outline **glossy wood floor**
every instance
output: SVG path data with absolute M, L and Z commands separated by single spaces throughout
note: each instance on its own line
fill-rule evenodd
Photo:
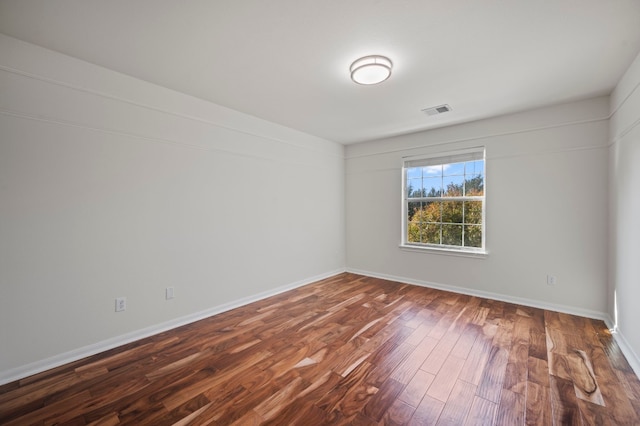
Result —
M 16 382 L 0 387 L 0 425 L 58 424 L 145 424 L 244 425 L 261 424 L 284 425 L 362 424 L 459 425 L 574 425 L 640 424 L 640 384 L 603 323 L 599 321 L 500 302 L 343 273 L 335 277 L 246 306 Z

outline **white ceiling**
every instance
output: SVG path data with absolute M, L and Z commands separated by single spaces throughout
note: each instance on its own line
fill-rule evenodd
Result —
M 609 93 L 640 50 L 640 1 L 634 0 L 173 0 L 0 0 L 0 32 L 175 90 L 334 141 L 346 144 L 451 124 Z M 370 54 L 384 54 L 394 61 L 392 78 L 377 86 L 359 86 L 350 81 L 348 68 L 353 59 Z M 421 109 L 447 103 L 454 111 L 428 118 Z

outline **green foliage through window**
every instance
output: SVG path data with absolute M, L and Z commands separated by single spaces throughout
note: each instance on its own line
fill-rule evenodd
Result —
M 438 158 L 431 158 L 406 161 L 405 170 L 406 243 L 413 245 L 426 245 L 458 248 L 483 249 L 483 244 L 485 179 L 484 152 L 479 150 L 458 155 L 449 155 Z

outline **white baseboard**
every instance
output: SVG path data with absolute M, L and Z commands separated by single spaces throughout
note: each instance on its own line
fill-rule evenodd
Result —
M 602 312 L 564 305 L 544 302 L 536 300 L 477 290 L 403 277 L 360 270 L 351 268 L 347 268 L 347 272 L 378 278 L 447 291 L 474 296 L 496 300 L 532 307 L 575 315 L 590 318 L 602 320 L 612 332 L 614 338 L 636 375 L 640 378 L 640 359 L 630 346 L 625 338 L 619 330 L 614 330 L 613 320 L 609 314 Z
M 622 333 L 617 327 L 615 323 L 611 317 L 604 321 L 607 326 L 611 331 L 614 338 L 628 362 L 638 378 L 640 378 L 640 358 L 635 352 Z
M 0 372 L 0 385 L 24 378 L 92 355 L 166 331 L 216 315 L 293 289 L 345 272 L 345 267 L 301 280 L 250 296 L 239 299 L 201 311 L 118 336 L 89 345 L 6 371 Z
M 523 298 L 461 287 L 414 279 L 403 277 L 347 268 L 347 272 L 405 283 L 462 294 L 474 296 L 527 306 L 559 312 L 606 321 L 609 317 L 606 313 L 564 305 L 544 302 L 532 299 Z
M 9 370 L 0 372 L 0 385 L 24 378 L 86 357 L 172 329 L 264 299 L 341 273 L 346 272 L 443 290 L 544 309 L 603 320 L 609 329 L 614 329 L 613 320 L 609 315 L 601 312 L 588 310 L 562 305 L 551 304 L 529 299 L 508 296 L 496 293 L 487 292 L 429 282 L 402 277 L 348 268 L 341 268 L 333 271 L 311 277 L 250 296 L 230 302 L 205 310 L 122 335 Z M 640 378 L 640 358 L 633 350 L 619 330 L 613 330 L 613 336 L 636 375 Z

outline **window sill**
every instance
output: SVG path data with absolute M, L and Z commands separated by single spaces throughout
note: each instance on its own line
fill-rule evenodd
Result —
M 419 246 L 402 244 L 398 247 L 402 250 L 409 251 L 443 255 L 463 257 L 473 258 L 484 259 L 488 257 L 489 253 L 488 251 L 469 251 L 453 249 Z

